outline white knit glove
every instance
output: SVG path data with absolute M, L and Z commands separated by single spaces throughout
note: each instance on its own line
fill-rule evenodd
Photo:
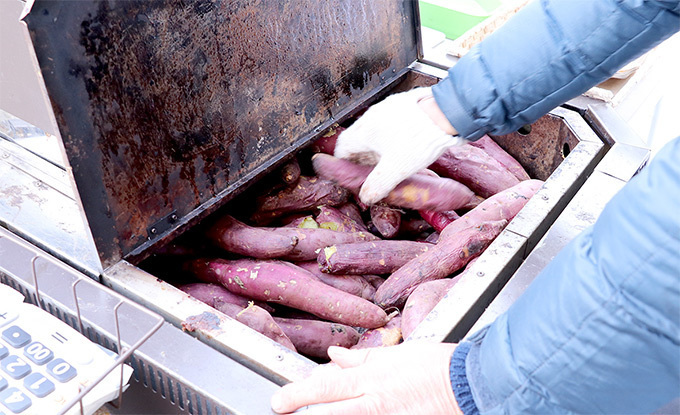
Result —
M 381 102 L 371 107 L 351 126 L 339 135 L 334 153 L 336 157 L 348 159 L 361 164 L 377 164 L 374 170 L 369 174 L 360 191 L 359 197 L 362 202 L 370 205 L 380 201 L 399 183 L 413 174 L 427 167 L 439 157 L 448 147 L 465 144 L 467 140 L 445 133 L 417 104 L 422 99 L 433 97 L 428 86 L 392 95 Z

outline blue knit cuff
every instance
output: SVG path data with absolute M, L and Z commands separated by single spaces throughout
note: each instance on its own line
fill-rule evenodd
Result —
M 479 411 L 473 398 L 466 374 L 466 358 L 473 343 L 465 342 L 458 345 L 453 354 L 450 363 L 450 379 L 454 394 L 459 407 L 464 415 L 478 415 Z

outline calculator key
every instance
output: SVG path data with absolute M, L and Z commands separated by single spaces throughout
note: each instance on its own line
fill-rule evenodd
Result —
M 9 353 L 9 351 L 7 347 L 2 344 L 0 344 L 0 360 L 5 358 Z
M 31 341 L 31 336 L 21 328 L 15 325 L 8 328 L 2 332 L 2 338 L 13 347 L 18 348 L 23 346 L 27 344 Z
M 0 378 L 0 391 L 4 390 L 8 385 L 8 381 L 4 378 L 1 375 Z
M 32 402 L 30 398 L 25 394 L 16 388 L 10 388 L 0 393 L 0 402 L 12 412 L 17 414 L 22 412 L 31 406 Z
M 50 375 L 60 382 L 64 383 L 70 380 L 76 376 L 77 372 L 75 368 L 61 358 L 57 358 L 51 362 L 47 366 L 47 370 Z
M 24 355 L 30 360 L 34 363 L 38 365 L 42 365 L 50 361 L 53 357 L 53 352 L 48 348 L 39 342 L 34 342 L 25 347 L 24 351 Z
M 55 386 L 53 382 L 52 382 L 40 373 L 35 372 L 31 374 L 24 379 L 24 385 L 26 389 L 37 397 L 42 398 L 53 392 L 55 390 Z
M 3 371 L 15 379 L 20 379 L 27 375 L 27 374 L 31 372 L 31 368 L 29 364 L 17 356 L 15 355 L 11 355 L 0 362 L 0 366 Z

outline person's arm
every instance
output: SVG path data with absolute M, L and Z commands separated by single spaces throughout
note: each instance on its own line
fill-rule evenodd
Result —
M 677 213 L 680 199 L 680 137 L 661 150 L 652 162 L 635 177 L 608 203 L 593 227 L 582 233 L 558 254 L 532 283 L 525 293 L 491 325 L 474 335 L 453 354 L 460 370 L 452 376 L 464 375 L 468 378 L 453 387 L 461 408 L 466 403 L 455 387 L 470 392 L 479 412 L 487 414 L 516 413 L 650 413 L 680 395 L 680 220 Z
M 641 55 L 680 29 L 680 3 L 676 0 L 535 0 L 523 8 L 505 24 L 472 49 L 449 70 L 448 77 L 432 88 L 437 103 L 452 125 L 463 138 L 474 140 L 487 133 L 499 135 L 514 131 L 523 125 L 534 121 L 552 109 L 603 81 L 628 62 Z

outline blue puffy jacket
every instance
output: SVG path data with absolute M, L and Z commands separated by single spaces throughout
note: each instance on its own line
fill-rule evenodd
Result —
M 580 234 L 548 265 L 516 303 L 493 323 L 458 346 L 451 362 L 451 380 L 457 400 L 466 414 L 567 413 L 650 413 L 680 395 L 680 214 L 680 137 L 663 148 L 652 162 L 610 201 L 593 227 Z M 549 110 L 610 76 L 614 71 L 680 29 L 680 2 L 676 0 L 541 0 L 529 4 L 518 15 L 465 56 L 449 71 L 449 77 L 433 88 L 435 98 L 455 128 L 464 136 L 473 139 L 485 133 L 503 134 L 534 121 Z

